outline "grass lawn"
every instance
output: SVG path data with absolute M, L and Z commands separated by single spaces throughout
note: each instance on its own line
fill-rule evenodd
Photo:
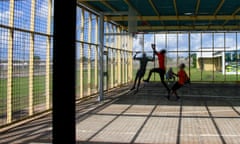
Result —
M 199 69 L 195 68 L 191 68 L 190 71 L 190 77 L 192 82 L 196 81 L 197 82 L 212 82 L 210 81 L 217 82 L 236 82 L 237 80 L 237 75 L 224 75 L 220 72 L 214 72 L 214 73 L 211 71 L 202 71 L 202 73 Z M 153 73 L 150 79 L 150 81 L 160 81 L 160 78 L 158 74 L 157 73 Z M 150 69 L 147 69 L 145 75 L 144 74 L 144 79 L 146 79 L 149 73 Z M 137 71 L 137 70 L 138 69 L 134 69 L 133 72 L 133 77 L 134 79 Z M 177 67 L 173 67 L 173 70 L 176 74 L 178 70 L 178 68 Z M 186 69 L 185 69 L 189 76 L 189 72 L 187 67 Z M 239 72 L 238 79 L 239 81 L 240 79 L 240 74 Z
M 29 79 L 28 77 L 15 77 L 13 78 L 12 87 L 12 105 L 13 111 L 17 111 L 23 109 L 28 108 L 28 102 L 29 86 L 28 88 L 29 82 L 28 83 Z M 33 81 L 33 99 L 34 105 L 37 105 L 45 102 L 45 77 L 44 75 L 42 76 L 34 76 Z M 5 112 L 2 112 L 6 110 L 7 94 L 7 80 L 5 79 L 0 79 L 0 114 L 1 114 Z

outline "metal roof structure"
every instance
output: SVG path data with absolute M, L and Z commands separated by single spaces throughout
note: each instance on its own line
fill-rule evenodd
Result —
M 137 32 L 162 31 L 223 31 L 240 30 L 240 0 L 78 0 L 78 3 L 82 4 L 97 12 L 103 13 L 106 21 L 112 21 L 128 29 L 129 19 L 129 9 L 132 8 L 136 12 L 137 28 Z

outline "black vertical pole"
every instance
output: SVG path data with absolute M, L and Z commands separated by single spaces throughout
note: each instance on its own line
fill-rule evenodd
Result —
M 76 11 L 76 0 L 54 0 L 54 36 L 53 59 L 53 144 L 75 144 L 76 142 L 75 137 L 76 133 L 75 126 L 75 45 Z

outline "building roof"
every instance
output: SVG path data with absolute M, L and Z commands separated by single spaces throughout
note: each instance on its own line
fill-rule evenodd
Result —
M 214 47 L 216 48 L 209 47 L 211 48 L 207 47 L 201 47 L 203 48 L 199 48 L 197 54 L 197 58 L 210 58 L 223 56 L 221 55 L 225 52 L 235 51 L 237 50 L 232 48 L 226 47 L 228 48 L 220 47 Z
M 96 11 L 97 12 L 101 12 L 105 14 L 105 19 L 109 21 L 113 21 L 128 29 L 128 23 L 130 20 L 136 19 L 137 23 L 137 30 L 138 32 L 142 31 L 146 32 L 155 31 L 180 31 L 184 30 L 199 31 L 212 31 L 219 30 L 217 31 L 234 30 L 240 30 L 240 0 L 78 0 L 79 4 L 82 4 Z M 136 15 L 129 14 L 131 8 L 135 11 Z

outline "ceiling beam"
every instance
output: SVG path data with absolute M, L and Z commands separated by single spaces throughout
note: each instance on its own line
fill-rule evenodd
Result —
M 156 7 L 154 3 L 153 4 L 152 0 L 149 0 L 149 2 L 152 7 L 154 11 L 157 15 L 158 16 L 160 16 L 159 12 Z
M 80 0 L 78 1 L 85 2 L 92 2 L 90 1 L 96 2 L 105 1 L 107 0 Z
M 239 8 L 235 10 L 232 14 L 232 16 L 235 16 L 239 11 L 240 13 L 240 6 Z M 228 24 L 226 23 L 230 20 L 225 20 L 223 24 L 222 25 Z
M 138 10 L 134 7 L 133 6 L 129 1 L 130 0 L 124 0 L 124 2 L 129 6 L 127 7 L 132 7 L 136 12 L 139 17 L 142 17 L 139 11 L 136 11 Z M 147 22 L 146 21 L 147 25 L 151 25 Z M 142 21 L 144 21 L 143 19 Z
M 220 15 L 214 16 L 210 15 L 196 16 L 187 16 L 183 15 L 185 16 L 137 16 L 137 20 L 140 21 L 157 21 L 161 20 L 164 21 L 175 21 L 177 20 L 181 21 L 185 21 L 202 20 L 207 20 L 205 21 L 212 20 L 238 20 L 240 19 L 240 15 Z M 128 21 L 128 16 L 108 16 L 109 21 L 110 20 L 117 21 Z
M 138 30 L 140 31 L 149 30 L 157 31 L 158 30 L 239 30 L 240 26 L 236 25 L 224 26 L 219 25 L 217 26 L 138 26 Z
M 78 3 L 84 5 L 84 6 L 97 12 L 101 11 L 97 8 L 95 7 L 94 7 L 86 2 L 84 2 L 80 0 L 78 0 Z
M 234 11 L 232 15 L 236 15 L 239 11 L 240 13 L 240 7 Z
M 178 16 L 178 12 L 177 7 L 176 0 L 173 0 L 174 8 L 176 15 L 177 16 Z
M 200 2 L 202 0 L 197 0 L 197 2 L 195 8 L 195 14 L 196 16 L 199 10 Z
M 225 1 L 226 0 L 221 0 L 221 1 L 218 5 L 218 6 L 213 15 L 215 16 L 219 11 L 224 3 Z
M 155 5 L 152 1 L 153 0 L 149 0 L 149 2 L 153 9 L 157 15 L 158 16 L 160 16 L 160 14 Z M 163 21 L 161 21 L 161 24 L 164 25 Z
M 132 7 L 136 12 L 137 14 L 138 15 L 142 15 L 138 12 L 140 11 L 137 11 L 138 10 L 134 7 L 132 5 L 128 0 L 124 0 L 124 2 L 129 6 L 127 7 Z
M 108 3 L 104 0 L 101 0 L 101 3 L 105 5 L 106 7 L 110 9 L 114 12 L 118 11 L 114 8 Z

